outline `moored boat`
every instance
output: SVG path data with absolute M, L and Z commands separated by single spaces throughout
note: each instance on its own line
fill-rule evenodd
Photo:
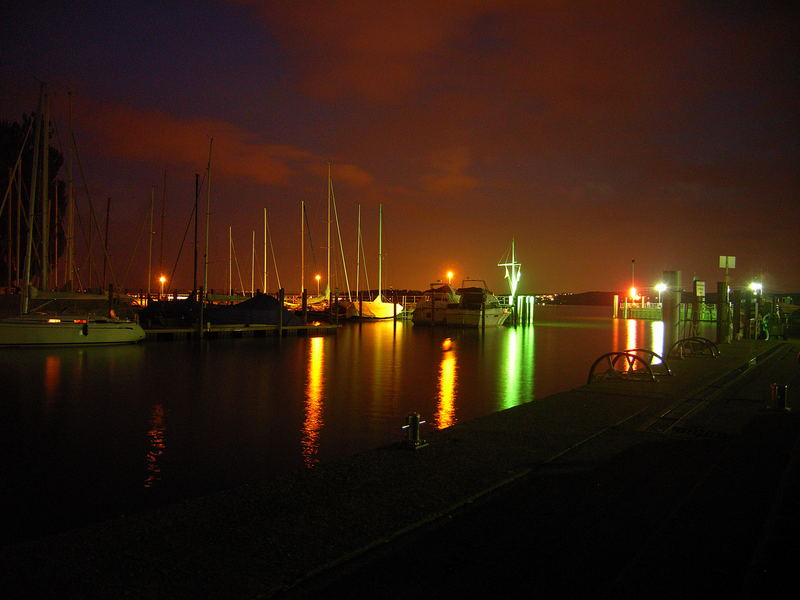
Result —
M 0 346 L 59 345 L 86 345 L 127 344 L 141 342 L 145 337 L 145 333 L 138 323 L 128 320 L 87 316 L 74 316 L 30 315 L 0 320 Z
M 423 292 L 423 297 L 416 305 L 412 314 L 412 321 L 416 324 L 428 325 L 433 324 L 446 324 L 446 312 L 449 307 L 454 307 L 458 305 L 460 297 L 456 290 L 452 288 L 449 284 L 431 284 L 431 288 Z
M 426 307 L 424 302 L 415 309 L 412 319 L 414 323 L 423 325 L 438 324 L 455 327 L 496 327 L 502 325 L 511 314 L 510 308 L 501 306 L 496 296 L 486 288 L 485 282 L 477 280 L 467 280 L 462 283 L 481 283 L 482 287 L 470 286 L 460 288 L 455 292 L 458 298 L 457 302 L 444 302 L 445 291 L 440 291 L 440 300 L 434 300 L 433 311 L 430 304 Z M 416 311 L 420 311 L 419 317 Z

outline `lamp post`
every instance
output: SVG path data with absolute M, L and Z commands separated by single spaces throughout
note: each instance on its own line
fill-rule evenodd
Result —
M 660 305 L 662 301 L 662 294 L 667 288 L 666 284 L 662 282 L 660 282 L 656 284 L 655 289 L 657 290 L 658 294 L 658 301 Z
M 160 291 L 159 299 L 160 301 L 163 297 L 164 293 L 164 285 L 166 281 L 166 277 L 162 274 L 159 278 L 160 286 Z
M 317 296 L 321 295 L 320 294 L 320 285 L 321 275 L 316 273 L 315 278 L 317 285 Z
M 753 292 L 754 300 L 754 317 L 753 326 L 754 324 L 753 339 L 759 339 L 759 307 L 758 296 L 762 293 L 763 287 L 760 282 L 750 282 L 749 289 Z

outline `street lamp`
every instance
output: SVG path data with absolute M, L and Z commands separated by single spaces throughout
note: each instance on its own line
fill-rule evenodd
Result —
M 320 274 L 316 274 L 315 277 L 317 284 L 317 296 L 321 295 L 320 294 L 320 284 L 321 276 Z
M 162 274 L 159 279 L 160 285 L 160 291 L 159 300 L 161 300 L 164 294 L 164 285 L 166 281 L 166 277 Z
M 657 290 L 658 294 L 658 301 L 660 305 L 662 301 L 662 293 L 667 290 L 667 286 L 664 282 L 660 282 L 655 285 L 655 289 Z
M 762 284 L 759 282 L 753 282 L 749 284 L 749 289 L 755 294 L 753 295 L 757 295 L 761 293 L 763 288 Z
M 447 274 L 448 281 L 448 285 L 451 285 L 452 283 L 452 279 L 454 275 L 455 274 L 451 271 L 448 271 Z

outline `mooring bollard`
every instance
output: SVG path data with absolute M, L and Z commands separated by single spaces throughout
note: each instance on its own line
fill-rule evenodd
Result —
M 771 394 L 769 403 L 767 408 L 771 410 L 781 410 L 790 411 L 791 409 L 788 403 L 788 385 L 786 384 L 773 383 L 770 387 Z
M 428 443 L 420 437 L 420 425 L 427 422 L 421 419 L 421 415 L 415 411 L 406 415 L 406 424 L 401 428 L 406 430 L 406 438 L 403 443 L 403 447 L 415 449 L 425 446 Z

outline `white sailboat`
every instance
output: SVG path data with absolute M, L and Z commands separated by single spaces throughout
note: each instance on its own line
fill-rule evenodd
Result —
M 382 287 L 382 263 L 383 259 L 382 250 L 382 203 L 379 206 L 379 234 L 378 289 L 376 298 L 372 301 L 360 302 L 357 308 L 360 312 L 357 318 L 366 319 L 384 319 L 391 318 L 399 314 L 403 311 L 403 307 L 400 303 L 386 302 L 383 301 Z
M 35 214 L 37 189 L 36 182 L 39 177 L 38 164 L 40 152 L 46 164 L 49 145 L 49 117 L 42 115 L 42 100 L 36 115 L 37 120 L 28 214 L 29 227 L 27 231 L 24 278 L 21 282 L 22 294 L 21 316 L 0 319 L 0 346 L 98 344 L 121 344 L 138 342 L 145 338 L 145 331 L 136 322 L 116 318 L 109 307 L 109 316 L 76 315 L 56 314 L 40 312 L 35 308 L 31 311 L 30 300 L 36 298 L 46 299 L 44 306 L 56 300 L 86 300 L 85 296 L 79 293 L 38 291 L 31 285 L 31 272 L 33 252 L 33 219 Z M 43 219 L 48 215 L 49 192 L 47 169 L 43 166 L 41 191 Z M 48 238 L 43 225 L 41 256 L 46 258 L 49 253 Z M 41 281 L 46 287 L 49 266 L 43 258 L 42 263 Z

